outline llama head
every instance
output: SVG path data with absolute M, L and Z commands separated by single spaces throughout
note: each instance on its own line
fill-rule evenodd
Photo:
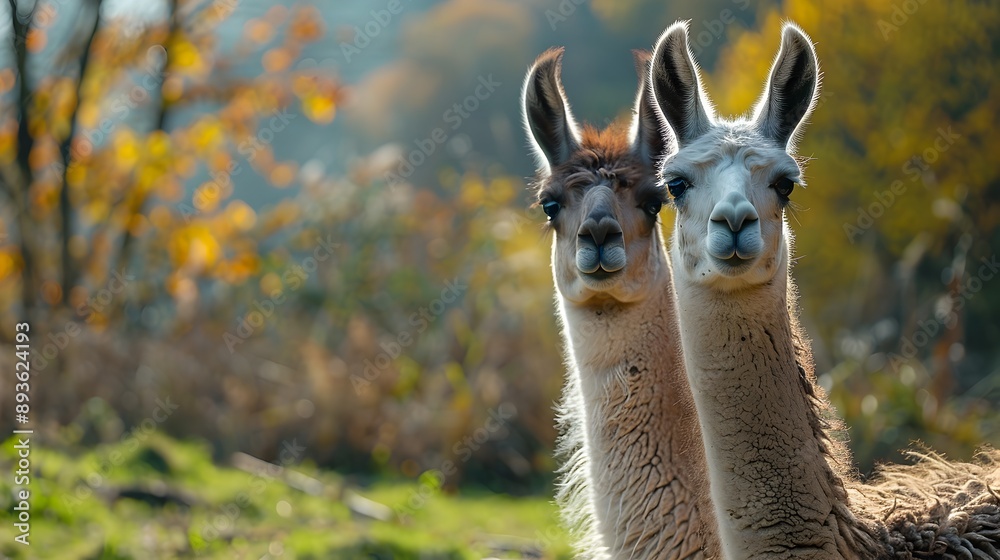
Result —
M 659 226 L 658 214 L 667 197 L 666 189 L 657 181 L 656 166 L 668 147 L 647 83 L 650 55 L 645 52 L 635 51 L 636 64 L 640 77 L 633 121 L 630 128 L 614 125 L 602 131 L 587 127 L 578 127 L 573 118 L 560 79 L 562 49 L 552 49 L 541 55 L 528 72 L 523 91 L 524 120 L 538 164 L 537 201 L 549 218 L 549 225 L 555 236 L 552 259 L 556 287 L 565 300 L 580 306 L 598 305 L 608 301 L 632 302 L 641 300 L 649 294 L 657 276 L 668 273 Z
M 792 23 L 784 26 L 779 50 L 760 99 L 751 116 L 731 121 L 717 118 L 701 86 L 696 66 L 689 51 L 686 23 L 677 23 L 667 29 L 656 44 L 650 77 L 656 103 L 677 140 L 679 150 L 664 161 L 660 174 L 678 211 L 673 244 L 675 277 L 723 290 L 765 284 L 787 268 L 789 234 L 783 214 L 796 183 L 801 183 L 801 169 L 790 153 L 803 122 L 815 104 L 819 83 L 818 63 L 809 37 Z

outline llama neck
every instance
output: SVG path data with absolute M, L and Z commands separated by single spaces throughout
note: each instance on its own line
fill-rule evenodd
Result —
M 727 295 L 686 281 L 678 281 L 679 311 L 687 370 L 694 396 L 709 467 L 710 489 L 726 559 L 748 558 L 852 558 L 854 521 L 848 509 L 843 483 L 832 461 L 831 442 L 826 438 L 817 389 L 796 357 L 795 339 L 798 335 L 788 312 L 787 285 L 779 275 L 771 284 Z
M 565 422 L 569 431 L 580 430 L 576 465 L 568 466 L 567 484 L 582 484 L 577 497 L 586 502 L 594 531 L 612 558 L 681 558 L 718 555 L 705 476 L 706 469 L 691 392 L 684 369 L 676 316 L 676 300 L 665 253 L 659 276 L 646 301 L 634 304 L 612 304 L 591 308 L 579 308 L 563 302 L 561 311 L 573 369 L 566 392 Z

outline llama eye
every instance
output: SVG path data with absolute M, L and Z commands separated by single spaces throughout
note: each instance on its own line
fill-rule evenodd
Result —
M 657 199 L 653 199 L 645 203 L 642 207 L 643 210 L 653 217 L 657 216 L 661 210 L 663 204 L 661 200 Z
M 791 179 L 784 177 L 775 182 L 771 186 L 782 200 L 787 201 L 794 188 L 795 184 Z
M 667 187 L 670 194 L 674 199 L 680 198 L 690 185 L 686 179 L 682 177 L 678 177 L 667 182 Z
M 554 201 L 548 201 L 541 204 L 545 214 L 548 216 L 549 220 L 553 220 L 558 214 L 561 208 L 561 206 L 558 202 Z

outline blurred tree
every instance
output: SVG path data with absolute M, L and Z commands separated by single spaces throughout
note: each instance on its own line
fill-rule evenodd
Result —
M 16 41 L 0 49 L 0 314 L 4 330 L 26 315 L 53 346 L 72 325 L 86 332 L 55 352 L 62 379 L 38 388 L 61 396 L 47 409 L 72 440 L 99 439 L 148 415 L 143 400 L 159 394 L 181 396 L 184 413 L 170 417 L 163 430 L 210 439 L 220 455 L 238 449 L 265 456 L 290 437 L 309 442 L 308 456 L 340 468 L 416 476 L 451 459 L 460 466 L 444 487 L 471 480 L 506 489 L 529 490 L 551 473 L 552 412 L 564 371 L 552 309 L 548 246 L 524 179 L 531 166 L 519 117 L 520 80 L 534 55 L 551 45 L 566 45 L 565 86 L 578 118 L 602 124 L 629 111 L 635 80 L 628 49 L 647 47 L 674 18 L 691 18 L 692 43 L 722 113 L 747 110 L 760 92 L 782 17 L 800 22 L 816 41 L 825 74 L 824 96 L 802 143 L 810 186 L 797 191 L 791 222 L 798 235 L 796 274 L 825 384 L 850 423 L 863 468 L 920 435 L 937 448 L 963 454 L 998 431 L 997 323 L 991 319 L 1000 295 L 978 271 L 998 242 L 997 178 L 985 147 L 995 145 L 997 14 L 975 2 L 882 5 L 866 0 L 819 8 L 799 0 L 761 5 L 728 0 L 703 3 L 433 0 L 415 0 L 338 70 L 358 78 L 349 91 L 310 57 L 326 48 L 339 65 L 343 42 L 353 43 L 371 9 L 346 3 L 286 6 L 263 2 L 180 0 L 139 21 L 103 4 L 42 1 L 0 11 Z M 475 450 L 463 443 L 498 406 L 518 409 L 503 431 Z M 297 126 L 305 120 L 322 126 L 322 150 L 305 156 Z M 416 150 L 416 172 L 388 184 L 385 178 Z M 121 422 L 87 418 L 100 398 Z M 329 12 L 345 16 L 335 39 L 322 22 Z M 259 178 L 274 186 L 271 205 L 260 203 Z
M 220 391 L 235 365 L 224 361 L 203 393 L 190 393 L 190 364 L 203 362 L 223 344 L 221 334 L 231 325 L 209 318 L 215 305 L 226 309 L 224 317 L 239 317 L 257 299 L 224 297 L 250 282 L 257 291 L 262 262 L 283 257 L 261 251 L 260 242 L 286 234 L 304 212 L 300 201 L 288 199 L 267 211 L 243 201 L 255 176 L 280 189 L 290 189 L 302 175 L 297 162 L 276 159 L 274 140 L 299 115 L 318 125 L 332 122 L 342 94 L 330 71 L 299 63 L 305 46 L 325 36 L 324 20 L 313 5 L 273 6 L 244 21 L 233 40 L 222 42 L 216 29 L 230 23 L 237 3 L 221 0 L 181 0 L 138 6 L 96 1 L 75 3 L 43 0 L 0 4 L 0 30 L 12 35 L 0 48 L 0 187 L 5 199 L 0 211 L 0 328 L 9 341 L 15 322 L 28 319 L 32 326 L 32 371 L 48 380 L 32 388 L 33 421 L 62 427 L 78 416 L 93 396 L 107 399 L 126 424 L 142 420 L 153 382 L 171 387 L 211 413 L 191 421 L 214 425 Z M 209 347 L 192 345 L 160 362 L 166 382 L 144 373 L 158 334 L 187 332 L 212 327 L 220 334 Z M 267 285 L 268 295 L 297 288 L 286 281 Z M 244 396 L 237 399 L 249 415 L 255 412 Z M 189 423 L 178 431 L 196 434 Z
M 156 270 L 167 266 L 166 289 L 177 301 L 190 306 L 196 291 L 194 279 L 205 276 L 231 283 L 243 282 L 257 268 L 255 211 L 239 200 L 223 204 L 233 193 L 233 180 L 248 164 L 277 188 L 287 188 L 297 176 L 297 165 L 273 159 L 270 140 L 287 122 L 287 108 L 296 101 L 304 115 L 319 123 L 331 121 L 339 92 L 330 76 L 291 68 L 304 45 L 323 36 L 322 20 L 314 8 L 274 6 L 264 17 L 246 22 L 243 37 L 229 54 L 221 52 L 213 29 L 232 14 L 233 2 L 174 0 L 166 4 L 166 17 L 144 22 L 127 15 L 109 16 L 98 0 L 70 4 L 41 0 L 32 4 L 10 2 L 2 11 L 15 40 L 5 44 L 0 56 L 12 62 L 0 75 L 0 186 L 11 202 L 4 220 L 9 236 L 3 240 L 0 281 L 3 309 L 34 319 L 56 316 L 100 324 L 122 309 L 125 298 L 93 306 L 91 297 L 126 268 L 140 268 L 152 279 Z M 242 57 L 261 52 L 262 74 L 248 80 L 228 71 Z M 204 167 L 212 179 L 196 188 L 191 204 L 184 202 L 186 182 Z M 136 241 L 141 238 L 146 257 L 134 262 Z

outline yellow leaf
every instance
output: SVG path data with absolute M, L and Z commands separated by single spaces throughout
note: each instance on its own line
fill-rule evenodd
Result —
M 275 272 L 270 272 L 262 276 L 259 282 L 260 288 L 265 295 L 269 295 L 277 291 L 282 290 L 283 285 L 279 276 Z
M 188 41 L 180 38 L 171 45 L 170 56 L 171 64 L 179 68 L 196 68 L 201 65 L 202 60 L 198 50 L 193 44 Z
M 336 113 L 336 102 L 333 95 L 312 94 L 304 98 L 302 104 L 304 114 L 311 120 L 316 123 L 325 124 L 332 122 Z
M 226 212 L 230 222 L 235 228 L 241 231 L 246 231 L 253 227 L 256 222 L 256 212 L 247 204 L 240 200 L 233 200 L 227 207 Z
M 87 175 L 87 170 L 85 166 L 75 162 L 71 162 L 68 167 L 66 173 L 66 180 L 68 185 L 75 186 L 83 184 Z
M 177 231 L 171 239 L 169 250 L 172 262 L 178 268 L 183 267 L 195 270 L 203 270 L 211 267 L 217 262 L 221 252 L 221 248 L 218 242 L 209 229 L 202 224 L 196 223 Z
M 151 133 L 146 139 L 147 147 L 147 156 L 151 159 L 164 157 L 169 154 L 171 146 L 170 136 L 163 131 L 158 130 Z
M 202 152 L 213 150 L 220 146 L 223 140 L 225 135 L 220 122 L 214 118 L 207 117 L 200 120 L 193 128 L 191 132 L 192 142 L 197 149 Z
M 162 94 L 165 101 L 170 102 L 174 102 L 181 98 L 184 88 L 184 81 L 182 77 L 177 75 L 173 75 L 168 77 L 164 82 L 162 89 Z
M 131 169 L 138 161 L 141 152 L 140 151 L 138 140 L 132 131 L 128 129 L 123 129 L 114 137 L 113 144 L 115 157 L 115 161 L 119 169 L 126 170 Z
M 95 128 L 98 124 L 100 116 L 100 110 L 96 104 L 90 103 L 83 103 L 78 112 L 78 117 L 79 123 L 83 128 L 90 129 Z
M 14 259 L 12 257 L 8 252 L 0 252 L 0 280 L 3 280 L 17 272 Z

